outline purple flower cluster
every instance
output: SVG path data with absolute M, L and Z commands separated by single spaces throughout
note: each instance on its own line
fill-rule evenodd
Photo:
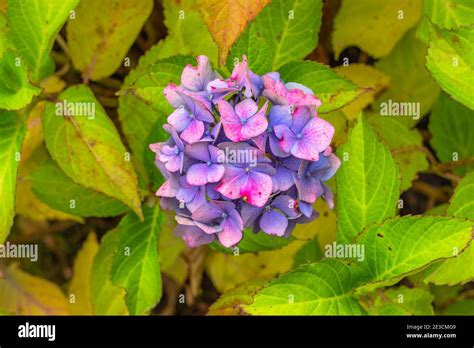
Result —
M 198 56 L 196 68 L 189 65 L 184 68 L 179 86 L 170 83 L 164 90 L 164 95 L 175 110 L 168 116 L 164 129 L 171 135 L 167 142 L 149 145 L 156 154 L 156 164 L 166 179 L 155 195 L 161 197 L 161 208 L 175 210 L 178 224 L 174 234 L 183 238 L 189 247 L 194 247 L 217 240 L 225 247 L 235 246 L 242 239 L 244 228 L 276 236 L 289 237 L 297 223 L 310 222 L 318 216 L 312 206 L 320 195 L 333 208 L 333 194 L 324 182 L 333 176 L 340 165 L 340 161 L 332 152 L 330 145 L 334 132 L 333 126 L 316 115 L 321 102 L 308 87 L 295 83 L 284 83 L 275 71 L 260 77 L 248 69 L 246 57 L 236 66 L 229 79 L 223 79 L 212 69 L 207 56 Z

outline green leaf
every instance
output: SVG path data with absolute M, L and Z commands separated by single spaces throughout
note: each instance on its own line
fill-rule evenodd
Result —
M 117 230 L 111 230 L 102 239 L 98 250 L 93 262 L 91 274 L 91 301 L 95 315 L 124 315 L 128 313 L 125 301 L 125 290 L 118 286 L 114 285 L 110 279 L 113 261 L 119 247 L 119 235 Z
M 384 72 L 391 77 L 391 81 L 392 85 L 375 101 L 374 105 L 376 112 L 380 114 L 380 108 L 390 101 L 400 103 L 417 103 L 419 106 L 420 115 L 411 115 L 411 117 L 392 117 L 398 121 L 405 123 L 408 127 L 416 124 L 420 118 L 427 114 L 436 100 L 439 94 L 439 87 L 432 79 L 429 72 L 425 67 L 426 47 L 416 39 L 414 30 L 410 30 L 398 43 L 389 55 L 375 63 L 376 68 Z
M 44 161 L 50 158 L 49 154 L 44 143 L 39 143 L 37 148 L 29 156 L 25 151 L 26 144 L 32 144 L 31 133 L 29 128 L 23 142 L 22 153 L 22 160 L 18 166 L 17 180 L 16 199 L 15 210 L 17 214 L 32 220 L 37 221 L 55 220 L 62 221 L 72 221 L 84 223 L 83 218 L 58 211 L 53 209 L 41 201 L 32 191 L 32 184 L 30 178 L 30 174 Z M 36 120 L 37 124 L 41 129 L 41 114 Z
M 439 33 L 444 39 L 470 67 L 472 69 L 474 69 L 474 24 L 469 27 L 463 27 L 452 30 L 453 31 L 443 30 L 439 31 Z
M 163 93 L 164 88 L 171 82 L 179 85 L 182 72 L 184 68 L 187 64 L 196 65 L 195 58 L 187 56 L 176 56 L 153 62 L 145 61 L 145 65 L 131 72 L 121 93 L 124 94 L 130 93 L 135 95 L 147 102 L 164 117 L 167 117 L 173 110 L 164 96 Z
M 445 216 L 447 215 L 448 205 L 449 207 L 448 203 L 445 203 L 438 205 L 424 212 L 424 215 L 441 216 Z
M 124 57 L 131 47 L 152 10 L 153 0 L 103 0 L 99 1 L 91 0 L 82 0 L 76 10 L 75 18 L 68 21 L 67 30 L 68 48 L 74 66 L 83 73 L 84 80 L 99 80 L 113 74 L 120 66 Z
M 165 0 L 163 3 L 165 17 L 164 22 L 168 30 L 168 34 L 165 38 L 161 40 L 146 53 L 146 56 L 155 60 L 166 58 L 179 54 L 192 56 L 205 55 L 215 64 L 217 64 L 217 47 L 206 27 L 198 11 L 195 0 L 182 0 L 178 2 L 175 0 Z
M 13 222 L 15 201 L 16 183 L 16 177 L 22 143 L 25 133 L 25 128 L 21 119 L 17 113 L 0 110 L 0 201 L 0 245 L 4 242 L 9 234 L 10 228 Z
M 464 284 L 474 280 L 474 267 L 470 266 L 474 264 L 474 243 L 471 242 L 469 246 L 457 256 L 448 260 L 438 262 L 427 269 L 424 274 L 425 274 L 424 283 L 433 283 L 437 285 L 445 285 Z
M 78 184 L 105 194 L 115 198 L 129 206 L 141 217 L 140 199 L 137 189 L 137 178 L 133 166 L 127 159 L 127 152 L 113 123 L 107 116 L 102 106 L 98 103 L 90 89 L 82 85 L 70 87 L 58 96 L 60 101 L 56 104 L 48 103 L 42 118 L 42 122 L 47 147 L 53 158 L 65 173 Z M 65 113 L 60 106 L 65 104 L 68 111 L 72 105 L 78 115 L 60 116 Z
M 456 252 L 465 249 L 472 239 L 471 232 L 474 223 L 461 219 L 445 217 L 406 216 L 389 219 L 378 225 L 370 225 L 356 240 L 357 244 L 364 246 L 365 252 L 365 260 L 359 267 L 370 277 L 370 281 L 360 290 L 364 291 L 383 286 L 391 285 L 413 272 L 418 271 L 436 261 L 454 257 Z
M 271 70 L 276 70 L 285 64 L 291 61 L 303 59 L 316 48 L 318 41 L 318 33 L 321 25 L 322 7 L 322 0 L 274 0 L 259 13 L 254 22 L 250 25 L 251 31 L 255 30 L 255 35 L 265 41 L 269 49 L 269 52 L 272 58 Z M 255 46 L 249 46 L 249 56 L 252 56 L 250 49 L 261 49 Z M 242 45 L 238 41 L 237 46 Z
M 430 121 L 428 127 L 432 135 L 430 142 L 441 162 L 450 162 L 456 160 L 460 160 L 474 158 L 474 111 L 470 110 L 452 99 L 443 92 L 434 106 L 430 117 Z M 474 169 L 474 164 L 454 169 L 457 174 L 462 175 Z
M 72 315 L 93 315 L 91 296 L 91 273 L 93 265 L 93 262 L 99 248 L 96 235 L 94 232 L 90 232 L 83 244 L 81 248 L 78 252 L 74 261 L 73 274 L 68 290 L 69 297 L 74 296 L 74 302 L 69 302 L 69 308 Z
M 4 14 L 0 9 L 0 59 L 3 55 L 3 53 L 7 45 L 7 40 L 6 36 L 7 28 L 7 20 L 5 12 Z
M 373 117 L 368 117 L 369 124 L 374 128 L 378 135 L 380 140 L 384 142 L 389 148 L 395 160 L 399 167 L 401 178 L 401 191 L 405 191 L 411 186 L 411 182 L 418 177 L 418 173 L 428 169 L 429 164 L 426 153 L 423 149 L 423 139 L 420 133 L 417 129 L 410 129 L 401 123 L 394 119 L 389 117 L 382 117 L 378 115 L 373 115 Z
M 294 263 L 293 268 L 297 268 L 300 265 L 308 263 L 312 263 L 321 260 L 323 255 L 317 236 L 315 238 L 304 244 L 296 253 L 294 257 Z
M 320 262 L 303 266 L 269 282 L 263 289 L 258 291 L 252 304 L 243 307 L 244 311 L 256 315 L 361 315 L 366 313 L 352 294 L 352 290 L 357 286 L 360 276 L 356 267 L 351 267 L 342 261 L 331 259 L 326 259 Z
M 446 261 L 439 262 L 428 269 L 426 272 L 425 282 L 431 282 L 438 285 L 444 285 L 463 284 L 468 282 L 474 280 L 474 267 L 465 266 L 474 264 L 474 244 L 472 241 L 468 248 L 464 251 L 459 250 L 459 255 Z M 451 201 L 447 214 L 453 216 L 474 220 L 474 171 L 463 179 L 456 189 Z
M 448 215 L 450 215 L 458 217 L 462 217 L 474 220 L 474 172 L 470 172 L 472 173 L 467 174 L 456 188 L 455 192 L 451 200 L 450 205 L 448 209 Z
M 351 82 L 340 76 L 325 65 L 311 61 L 300 61 L 296 62 L 290 62 L 279 69 L 282 79 L 288 82 L 298 82 L 312 89 L 316 96 L 321 99 L 322 104 L 317 112 L 325 113 L 340 108 L 355 99 L 358 94 L 358 87 Z
M 395 216 L 400 189 L 399 170 L 386 146 L 379 142 L 365 119 L 361 116 L 358 123 L 351 131 L 348 142 L 338 149 L 338 155 L 342 160 L 342 164 L 336 175 L 337 191 L 337 203 L 336 207 L 338 215 L 337 238 L 339 242 L 349 242 L 360 232 L 371 223 L 380 222 L 389 217 Z
M 426 66 L 430 71 L 433 77 L 442 89 L 449 94 L 456 100 L 474 110 L 474 99 L 470 96 L 474 95 L 474 64 L 472 51 L 474 51 L 474 26 L 467 28 L 461 28 L 451 32 L 444 30 L 438 30 L 432 25 L 431 41 L 428 53 Z
M 429 43 L 431 32 L 434 29 L 432 24 L 436 24 L 437 27 L 441 29 L 448 29 L 443 33 L 449 33 L 449 30 L 458 29 L 462 32 L 465 28 L 474 24 L 474 3 L 469 0 L 431 0 L 429 1 L 425 1 L 423 17 L 418 27 L 417 36 L 426 43 Z
M 334 31 L 332 35 L 332 43 L 336 58 L 339 58 L 340 54 L 344 48 L 351 46 L 357 46 L 375 58 L 379 58 L 388 54 L 408 30 L 418 22 L 422 9 L 422 4 L 421 0 L 404 1 L 405 0 L 388 0 L 381 2 L 377 0 L 363 0 L 359 1 L 343 0 L 341 6 L 334 21 Z
M 435 24 L 444 29 L 452 29 L 460 26 L 474 24 L 474 3 L 470 0 L 430 0 L 424 2 L 424 14 Z
M 159 236 L 163 220 L 163 216 L 158 205 L 154 208 L 144 207 L 144 221 L 142 222 L 133 214 L 129 214 L 125 216 L 117 227 L 119 238 L 119 246 L 112 264 L 111 278 L 113 283 L 124 288 L 127 294 L 125 300 L 129 311 L 131 315 L 140 315 L 145 314 L 151 310 L 160 300 L 162 293 L 162 285 L 159 260 L 158 245 Z
M 30 76 L 34 82 L 38 82 L 53 73 L 55 68 L 54 63 L 49 54 L 52 48 L 57 35 L 71 12 L 78 4 L 80 0 L 31 0 L 26 2 L 19 0 L 8 0 L 8 19 L 10 30 L 10 39 L 26 62 L 31 71 Z
M 375 293 L 372 297 L 373 304 L 367 309 L 369 315 L 434 315 L 432 304 L 434 297 L 428 290 L 419 288 L 410 288 L 403 286 L 396 288 L 391 288 L 384 291 Z
M 258 280 L 252 280 L 244 283 L 229 291 L 224 294 L 215 302 L 210 306 L 207 315 L 217 316 L 222 315 L 241 315 L 246 313 L 239 306 L 250 304 L 253 302 L 253 296 L 257 290 L 263 287 L 266 282 Z
M 76 183 L 66 175 L 52 159 L 47 159 L 38 166 L 30 175 L 30 179 L 32 183 L 32 187 L 34 194 L 50 207 L 69 214 L 86 217 L 91 216 L 99 217 L 116 216 L 128 210 L 128 207 L 116 200 L 94 190 L 87 188 Z
M 474 299 L 467 299 L 465 300 L 461 300 L 454 303 L 450 305 L 440 313 L 441 315 L 458 316 L 472 316 L 474 312 Z
M 0 76 L 2 76 L 0 83 L 0 109 L 15 110 L 21 109 L 31 102 L 32 98 L 40 93 L 40 89 L 32 85 L 28 80 L 28 74 L 26 66 L 20 57 L 8 48 L 0 59 Z
M 237 42 L 232 46 L 227 59 L 227 67 L 231 72 L 237 63 L 242 60 L 243 55 L 247 56 L 249 67 L 254 73 L 261 75 L 268 73 L 272 70 L 272 57 L 269 46 L 266 42 L 256 31 L 255 26 L 250 25 L 239 38 Z

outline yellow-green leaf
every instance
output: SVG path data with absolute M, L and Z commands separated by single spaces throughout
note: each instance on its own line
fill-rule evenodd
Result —
M 431 282 L 438 285 L 444 285 L 463 284 L 468 282 L 474 280 L 474 242 L 472 241 L 465 251 L 457 250 L 457 256 L 453 258 L 438 263 L 429 268 L 426 272 L 425 282 Z M 474 220 L 474 172 L 470 172 L 457 187 L 450 203 L 447 214 L 456 217 L 462 217 Z
M 177 54 L 194 56 L 203 55 L 208 56 L 211 61 L 217 65 L 217 47 L 206 27 L 196 5 L 196 0 L 165 0 L 163 3 L 165 17 L 164 22 L 168 30 L 168 35 L 149 50 L 145 54 L 156 60 L 170 57 Z
M 250 305 L 253 301 L 253 297 L 256 291 L 260 289 L 267 282 L 256 280 L 257 281 L 253 280 L 246 282 L 231 290 L 222 295 L 219 299 L 210 306 L 207 315 L 217 316 L 224 315 L 241 315 L 245 313 L 240 306 L 245 305 Z
M 39 94 L 40 90 L 39 88 L 31 84 L 28 78 L 28 73 L 26 65 L 21 57 L 15 52 L 8 48 L 0 59 L 0 108 L 10 110 L 18 110 L 30 103 L 33 97 Z
M 5 313 L 19 315 L 69 315 L 68 302 L 65 296 L 57 285 L 51 282 L 24 272 L 18 268 L 18 264 L 11 264 L 8 268 L 3 271 L 3 277 L 0 278 L 0 311 Z
M 54 220 L 58 220 L 62 221 L 69 220 L 79 222 L 84 222 L 84 220 L 80 217 L 72 215 L 53 209 L 43 202 L 33 193 L 31 181 L 29 175 L 34 170 L 44 161 L 49 159 L 50 157 L 44 145 L 40 145 L 26 160 L 22 152 L 22 159 L 25 159 L 25 160 L 20 162 L 18 169 L 17 182 L 17 190 L 15 208 L 17 214 L 37 221 Z
M 440 89 L 431 77 L 429 72 L 425 67 L 427 47 L 416 39 L 414 30 L 411 30 L 400 40 L 390 54 L 377 62 L 376 61 L 375 67 L 391 77 L 391 87 L 384 91 L 374 103 L 374 110 L 379 114 L 382 107 L 388 107 L 388 103 L 393 102 L 398 103 L 396 105 L 402 105 L 399 103 L 411 103 L 405 105 L 413 105 L 420 108 L 417 116 L 413 111 L 410 115 L 402 116 L 390 116 L 398 121 L 403 122 L 408 128 L 414 126 L 423 116 L 427 114 L 438 97 Z
M 367 309 L 369 315 L 434 315 L 432 304 L 434 297 L 428 290 L 420 288 L 410 288 L 403 286 L 395 288 L 390 288 L 384 291 L 374 292 L 370 297 L 372 302 Z
M 346 106 L 341 109 L 349 120 L 356 119 L 359 113 L 374 101 L 375 96 L 390 85 L 390 77 L 371 66 L 362 64 L 355 64 L 357 63 L 346 66 L 341 66 L 334 69 L 337 73 L 351 81 L 358 86 L 362 88 L 364 92 L 359 95 L 356 99 Z
M 474 24 L 469 27 L 456 29 L 452 31 L 442 30 L 438 30 L 432 25 L 431 41 L 426 60 L 426 66 L 430 71 L 433 77 L 442 89 L 449 94 L 456 100 L 463 104 L 474 111 L 474 100 L 472 97 L 474 93 Z
M 367 118 L 369 123 L 375 130 L 380 140 L 384 142 L 391 151 L 392 155 L 399 167 L 401 179 L 401 191 L 405 191 L 411 186 L 411 182 L 418 177 L 418 172 L 428 169 L 429 165 L 426 153 L 423 147 L 423 140 L 420 132 L 416 129 L 409 129 L 402 123 L 390 117 L 384 117 L 374 114 L 369 114 Z
M 76 315 L 93 315 L 93 311 L 91 297 L 91 275 L 93 264 L 93 262 L 99 248 L 96 236 L 94 232 L 90 232 L 78 253 L 77 253 L 73 268 L 73 276 L 68 290 L 69 296 L 69 306 L 71 314 Z
M 25 134 L 25 127 L 21 119 L 16 112 L 0 111 L 0 244 L 4 242 L 9 234 L 10 228 L 13 222 L 15 201 L 16 183 L 17 169 L 20 158 L 21 149 L 23 138 Z
M 58 116 L 57 113 L 59 104 L 48 103 L 42 119 L 43 128 L 47 147 L 53 158 L 67 175 L 77 183 L 115 198 L 129 206 L 141 217 L 140 199 L 137 187 L 137 177 L 133 167 L 127 156 L 127 152 L 113 123 L 108 117 L 101 105 L 97 101 L 89 88 L 81 85 L 71 87 L 59 95 L 59 103 L 67 103 L 67 110 L 72 104 L 75 114 L 64 116 L 64 112 Z M 86 112 L 83 108 L 80 116 L 78 105 L 84 107 L 93 112 Z
M 376 58 L 382 57 L 388 54 L 407 31 L 416 24 L 420 17 L 422 9 L 422 4 L 421 0 L 386 0 L 382 1 L 376 0 L 343 0 L 341 7 L 335 19 L 334 26 L 334 31 L 332 35 L 332 43 L 337 59 L 344 48 L 351 46 L 357 46 L 370 55 Z
M 82 72 L 84 80 L 99 80 L 113 74 L 120 66 L 126 54 L 138 35 L 142 27 L 152 10 L 153 6 L 153 0 L 82 0 L 76 10 L 75 18 L 70 18 L 67 27 L 68 49 L 75 68 Z
M 116 230 L 112 230 L 102 237 L 99 248 L 93 262 L 90 282 L 91 290 L 90 295 L 94 314 L 99 315 L 128 315 L 128 310 L 125 301 L 125 290 L 122 288 L 113 284 L 110 278 L 113 260 L 119 246 L 119 236 Z

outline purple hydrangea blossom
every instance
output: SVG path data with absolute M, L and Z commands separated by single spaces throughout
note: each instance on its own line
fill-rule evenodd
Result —
M 248 69 L 248 64 L 246 56 L 244 54 L 242 61 L 238 63 L 232 73 L 230 78 L 225 80 L 218 78 L 210 82 L 207 87 L 207 92 L 212 95 L 212 99 L 215 103 L 219 100 L 234 92 L 242 92 L 246 98 L 251 98 L 252 96 L 256 99 L 258 99 L 263 89 L 263 79 Z
M 222 99 L 217 102 L 222 122 L 226 136 L 232 141 L 237 142 L 248 140 L 265 132 L 268 127 L 268 122 L 265 114 L 267 109 L 268 103 L 267 103 L 258 111 L 258 105 L 251 99 L 246 99 L 240 102 L 233 107 L 228 101 Z
M 319 153 L 323 151 L 329 146 L 334 133 L 334 127 L 328 122 L 320 118 L 312 116 L 309 109 L 304 107 L 298 107 L 292 116 L 292 123 L 290 127 L 284 124 L 279 124 L 274 127 L 274 131 L 277 138 L 280 139 L 279 143 L 280 147 L 286 154 L 295 156 L 295 157 L 311 161 L 317 161 L 319 158 Z
M 319 216 L 313 208 L 314 203 L 320 196 L 333 208 L 333 194 L 325 182 L 332 177 L 340 166 L 340 161 L 332 152 L 330 145 L 335 130 L 330 123 L 318 117 L 317 109 L 322 103 L 309 88 L 293 82 L 285 83 L 275 71 L 260 77 L 250 70 L 246 56 L 237 64 L 229 79 L 223 79 L 213 70 L 207 57 L 199 55 L 196 68 L 189 65 L 184 68 L 179 86 L 171 83 L 164 89 L 164 95 L 175 110 L 168 116 L 164 129 L 170 134 L 169 140 L 163 143 L 151 144 L 150 149 L 156 153 L 156 164 L 166 179 L 155 194 L 161 197 L 161 208 L 175 210 L 177 224 L 174 235 L 182 237 L 190 248 L 217 241 L 226 248 L 237 245 L 243 237 L 245 228 L 260 233 L 281 237 L 289 237 L 297 224 L 310 222 Z
M 263 82 L 264 88 L 263 95 L 275 105 L 287 105 L 291 107 L 291 109 L 295 110 L 299 107 L 308 107 L 313 114 L 315 114 L 317 109 L 321 104 L 321 102 L 308 87 L 302 85 L 297 83 L 288 83 L 285 85 L 280 79 L 279 74 L 271 73 L 263 76 Z
M 225 153 L 231 153 L 224 159 L 225 163 L 225 172 L 221 182 L 215 189 L 228 199 L 242 199 L 249 204 L 261 207 L 265 205 L 272 191 L 272 177 L 277 171 L 271 166 L 271 162 L 260 150 L 245 143 L 221 143 L 218 147 L 225 149 Z
M 205 185 L 209 183 L 216 183 L 220 181 L 224 175 L 225 167 L 218 161 L 222 151 L 216 147 L 205 142 L 200 142 L 188 146 L 185 153 L 191 158 L 201 162 L 190 166 L 186 174 L 187 182 L 192 185 L 199 186 Z

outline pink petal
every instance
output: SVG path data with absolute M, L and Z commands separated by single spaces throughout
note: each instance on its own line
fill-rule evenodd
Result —
M 288 91 L 287 96 L 289 104 L 299 106 L 310 106 L 319 107 L 321 104 L 321 100 L 320 100 L 315 96 L 311 94 L 306 93 L 303 91 L 299 89 L 292 89 Z
M 196 68 L 188 64 L 184 69 L 181 77 L 182 85 L 187 88 L 194 91 L 201 91 L 205 89 L 210 77 L 212 73 L 212 69 L 210 65 L 208 57 L 201 55 L 196 58 L 198 64 Z
M 214 189 L 219 192 L 224 196 L 231 199 L 237 199 L 241 197 L 241 192 L 240 187 L 245 183 L 246 179 L 246 175 L 242 175 L 242 170 L 238 168 L 228 165 L 225 170 L 224 176 L 221 183 Z
M 240 188 L 240 197 L 246 197 L 247 204 L 253 205 L 259 207 L 263 207 L 267 202 L 269 198 L 272 191 L 272 180 L 269 175 L 257 172 L 253 172 L 247 175 L 247 179 L 244 183 Z
M 232 219 L 228 218 L 221 223 L 221 225 L 223 228 L 222 232 L 217 233 L 217 236 L 222 245 L 226 247 L 230 247 L 238 243 L 242 238 L 243 234 L 241 229 L 236 225 Z
M 240 123 L 240 118 L 239 118 L 231 104 L 225 100 L 221 99 L 217 103 L 221 118 L 222 121 L 228 123 Z
M 225 135 L 231 140 L 235 142 L 239 142 L 243 140 L 245 140 L 242 134 L 242 126 L 239 122 L 239 124 L 233 124 L 225 123 L 223 120 L 223 126 Z
M 302 130 L 308 123 L 312 118 L 314 118 L 310 111 L 307 107 L 299 107 L 294 111 L 293 115 L 291 128 L 294 133 L 297 134 L 301 132 Z
M 215 183 L 221 180 L 223 176 L 225 171 L 225 167 L 222 165 L 212 164 L 209 168 L 207 175 L 207 182 L 210 183 Z
M 173 187 L 172 184 L 171 180 L 168 180 L 164 182 L 157 191 L 156 194 L 156 196 L 167 197 L 175 197 L 177 192 L 177 188 Z
M 269 133 L 265 132 L 257 136 L 252 139 L 255 144 L 260 150 L 265 151 L 265 147 L 267 142 L 268 134 Z
M 182 160 L 181 156 L 177 155 L 175 156 L 174 156 L 169 160 L 166 162 L 165 166 L 168 171 L 172 172 L 176 172 L 181 169 Z
M 194 226 L 190 226 L 186 227 L 185 226 L 177 225 L 175 228 L 174 234 L 179 237 L 180 237 L 184 240 L 188 247 L 197 247 L 206 244 L 210 243 L 215 240 L 215 235 L 208 235 L 198 228 Z
M 263 84 L 264 86 L 263 95 L 269 99 L 273 104 L 280 105 L 289 105 L 286 99 L 287 91 L 285 86 L 280 80 L 275 80 L 269 76 L 265 75 L 263 78 Z
M 317 161 L 319 158 L 319 152 L 315 146 L 313 146 L 311 142 L 306 140 L 300 139 L 302 140 L 297 140 L 292 147 L 290 151 L 290 153 L 294 156 L 298 158 L 307 160 L 312 161 Z
M 263 133 L 267 130 L 268 126 L 268 122 L 265 113 L 267 109 L 268 103 L 267 101 L 258 113 L 248 119 L 247 123 L 242 127 L 242 132 L 243 140 L 247 140 L 251 138 L 259 135 Z
M 161 149 L 165 144 L 164 142 L 160 142 L 158 143 L 150 144 L 149 147 L 149 149 L 155 153 L 159 154 L 161 150 Z
M 185 141 L 190 144 L 194 143 L 198 141 L 202 138 L 203 135 L 205 130 L 204 123 L 201 121 L 194 119 L 189 124 L 186 128 L 181 135 L 181 138 Z
M 164 89 L 163 93 L 165 97 L 173 108 L 179 108 L 179 107 L 184 105 L 184 100 L 178 95 L 177 91 L 178 87 L 173 83 L 171 83 Z
M 309 140 L 317 150 L 319 152 L 323 152 L 330 144 L 335 131 L 333 126 L 328 122 L 320 118 L 314 117 L 310 121 L 304 128 L 302 132 L 303 138 L 301 139 Z
M 284 152 L 288 153 L 292 150 L 291 149 L 296 141 L 297 140 L 295 135 L 287 126 L 283 125 L 278 125 L 274 127 L 274 130 L 276 137 L 280 139 L 278 143 L 280 147 Z
M 237 115 L 238 115 L 240 119 L 247 119 L 258 112 L 258 105 L 251 99 L 245 99 L 245 100 L 239 103 L 235 106 L 235 111 Z M 267 102 L 266 105 L 268 104 Z M 266 106 L 265 109 L 266 111 Z
M 182 132 L 190 122 L 190 119 L 188 111 L 183 108 L 185 107 L 180 107 L 174 111 L 168 116 L 167 121 L 170 124 L 179 132 Z

